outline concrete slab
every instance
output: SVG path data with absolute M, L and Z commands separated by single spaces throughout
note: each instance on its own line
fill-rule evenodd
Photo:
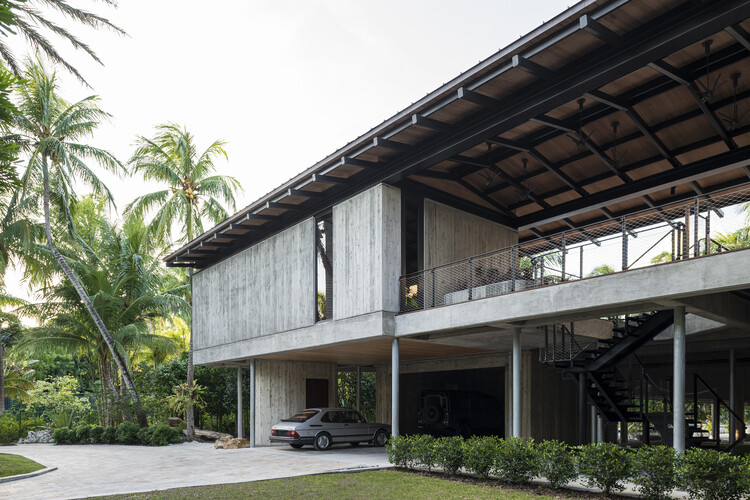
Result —
M 215 450 L 213 444 L 197 443 L 184 443 L 162 447 L 111 445 L 78 445 L 62 446 L 47 444 L 34 444 L 20 445 L 3 451 L 26 457 L 57 470 L 44 475 L 0 485 L 0 498 L 27 499 L 63 499 L 159 490 L 181 487 L 231 483 L 280 478 L 361 468 L 375 468 L 389 466 L 385 449 L 368 446 L 352 447 L 348 445 L 335 446 L 324 452 L 318 452 L 307 446 L 299 451 L 286 446 L 259 447 L 234 450 Z

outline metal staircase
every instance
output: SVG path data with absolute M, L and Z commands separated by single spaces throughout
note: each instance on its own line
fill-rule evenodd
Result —
M 548 367 L 559 369 L 580 382 L 583 377 L 589 402 L 594 405 L 599 413 L 609 422 L 642 423 L 645 443 L 649 444 L 651 436 L 656 431 L 661 437 L 662 443 L 671 446 L 673 442 L 673 417 L 671 380 L 658 382 L 652 378 L 641 368 L 640 377 L 635 380 L 636 386 L 630 385 L 633 378 L 625 375 L 618 367 L 618 363 L 631 356 L 640 364 L 636 351 L 646 343 L 673 324 L 673 310 L 667 310 L 613 319 L 613 337 L 608 339 L 598 339 L 575 335 L 574 325 L 554 325 L 545 329 L 545 347 L 540 350 L 540 361 Z M 708 431 L 702 427 L 698 419 L 698 382 L 703 383 L 713 395 L 716 405 L 729 406 L 696 374 L 694 378 L 694 386 L 692 408 L 685 412 L 686 446 L 719 447 L 720 441 L 711 438 Z M 730 418 L 735 418 L 742 435 L 728 446 L 728 452 L 744 439 L 745 424 L 741 417 L 729 409 Z

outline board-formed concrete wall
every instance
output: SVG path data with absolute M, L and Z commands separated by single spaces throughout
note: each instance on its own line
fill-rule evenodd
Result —
M 505 248 L 518 242 L 517 231 L 493 222 L 425 198 L 424 211 L 424 267 L 427 269 L 494 250 Z
M 278 361 L 258 359 L 256 363 L 256 420 L 255 424 L 256 444 L 261 445 L 270 445 L 270 435 L 271 427 L 283 418 L 288 418 L 306 407 L 306 379 L 329 379 L 328 405 L 332 407 L 337 406 L 336 400 L 337 388 L 337 365 L 332 363 L 315 363 Z
M 388 185 L 377 185 L 333 207 L 333 232 L 334 320 L 379 311 L 397 312 L 399 308 L 399 279 L 401 268 L 401 191 Z
M 315 319 L 314 252 L 314 219 L 307 219 L 194 275 L 193 280 L 193 322 L 194 348 L 198 350 L 312 325 Z

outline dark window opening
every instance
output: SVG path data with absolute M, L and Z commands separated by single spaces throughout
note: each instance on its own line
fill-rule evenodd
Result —
M 316 217 L 316 253 L 317 257 L 316 278 L 316 305 L 317 315 L 316 319 L 319 321 L 333 318 L 333 243 L 332 214 L 330 212 L 322 216 Z

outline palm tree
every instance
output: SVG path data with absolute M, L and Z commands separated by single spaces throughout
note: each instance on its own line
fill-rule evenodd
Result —
M 186 315 L 189 308 L 187 300 L 188 286 L 171 278 L 172 271 L 161 267 L 159 259 L 161 255 L 152 248 L 146 235 L 147 229 L 141 221 L 131 219 L 122 228 L 112 225 L 104 216 L 93 221 L 93 231 L 97 237 L 96 245 L 92 249 L 95 255 L 84 253 L 83 258 L 76 256 L 76 240 L 63 241 L 60 249 L 76 273 L 113 339 L 117 350 L 130 367 L 133 359 L 145 350 L 174 354 L 178 347 L 172 339 L 152 332 L 152 323 L 179 315 Z M 91 371 L 98 374 L 101 410 L 105 423 L 111 423 L 112 417 L 108 402 L 119 394 L 116 386 L 120 385 L 113 362 L 113 355 L 98 333 L 92 318 L 80 300 L 76 290 L 69 281 L 61 281 L 43 290 L 44 302 L 25 307 L 23 311 L 37 318 L 43 326 L 32 329 L 19 346 L 23 349 L 36 349 L 61 348 L 69 352 L 90 357 L 93 365 Z
M 234 177 L 214 175 L 215 167 L 214 160 L 222 156 L 227 157 L 222 141 L 215 141 L 200 154 L 195 145 L 193 136 L 184 128 L 172 123 L 157 126 L 157 135 L 151 139 L 142 136 L 138 138 L 136 150 L 129 163 L 134 166 L 133 173 L 139 173 L 146 179 L 165 184 L 168 188 L 139 197 L 125 208 L 126 216 L 142 219 L 152 211 L 156 212 L 149 226 L 153 234 L 163 242 L 188 242 L 204 231 L 203 220 L 216 224 L 229 217 L 225 205 L 234 212 L 235 206 L 234 193 L 242 188 Z M 187 388 L 194 387 L 193 342 L 191 333 L 188 351 Z M 186 415 L 188 440 L 194 437 L 194 415 L 192 405 L 188 405 Z M 179 227 L 177 234 L 172 230 Z M 192 268 L 189 273 L 192 282 Z
M 71 268 L 55 246 L 51 228 L 50 209 L 50 198 L 52 194 L 68 222 L 69 230 L 75 234 L 69 209 L 70 201 L 75 195 L 74 187 L 77 182 L 86 185 L 96 194 L 111 200 L 111 196 L 106 187 L 86 164 L 86 160 L 93 160 L 106 169 L 117 173 L 125 170 L 122 165 L 110 152 L 79 142 L 91 135 L 100 122 L 110 116 L 96 106 L 97 97 L 91 96 L 71 105 L 59 96 L 55 73 L 48 73 L 40 63 L 30 61 L 18 90 L 20 95 L 19 112 L 15 118 L 15 127 L 21 138 L 21 145 L 29 152 L 29 160 L 21 180 L 22 187 L 12 200 L 11 207 L 23 201 L 32 189 L 42 185 L 45 234 L 49 250 L 90 314 L 94 324 L 110 350 L 137 411 L 139 422 L 142 426 L 146 425 L 145 413 L 141 410 L 140 399 L 134 382 L 125 360 L 87 293 Z M 50 191 L 50 175 L 54 181 L 54 192 Z
M 616 271 L 609 264 L 603 264 L 593 269 L 590 273 L 585 276 L 587 277 L 591 277 L 604 275 L 613 273 Z
M 41 29 L 66 40 L 76 49 L 82 50 L 97 62 L 103 64 L 96 54 L 90 47 L 68 31 L 67 29 L 48 19 L 38 7 L 43 6 L 48 8 L 67 20 L 71 20 L 96 29 L 105 28 L 122 35 L 127 35 L 124 31 L 106 19 L 91 12 L 76 8 L 64 1 L 58 0 L 38 0 L 34 2 L 25 0 L 0 0 L 0 34 L 6 36 L 10 33 L 18 32 L 36 51 L 44 53 L 52 62 L 59 64 L 75 76 L 84 84 L 89 85 L 79 72 L 61 56 Z M 20 76 L 21 69 L 12 51 L 4 41 L 0 38 L 0 56 L 15 74 Z M 116 6 L 116 2 L 112 0 L 101 0 L 105 5 Z

